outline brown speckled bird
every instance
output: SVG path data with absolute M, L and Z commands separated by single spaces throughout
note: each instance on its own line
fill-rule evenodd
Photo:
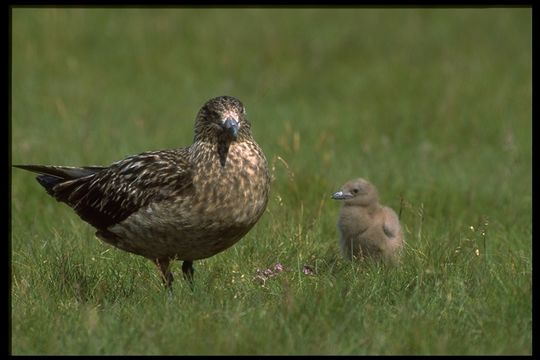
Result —
M 338 220 L 338 228 L 340 232 L 340 243 L 342 254 L 349 259 L 361 259 L 365 257 L 371 257 L 389 260 L 396 262 L 405 242 L 397 214 L 390 208 L 379 204 L 378 193 L 374 185 L 362 178 L 357 178 L 344 184 L 341 189 L 332 195 L 333 199 L 343 201 Z
M 270 183 L 267 161 L 261 149 L 252 137 L 250 127 L 243 104 L 236 97 L 222 96 L 208 100 L 197 114 L 194 130 L 194 141 L 189 147 L 166 150 L 145 152 L 114 163 L 107 167 L 94 166 L 78 167 L 31 165 L 14 165 L 20 168 L 39 173 L 37 180 L 51 196 L 73 208 L 80 217 L 97 229 L 96 235 L 105 242 L 123 250 L 143 256 L 155 262 L 159 269 L 166 287 L 170 287 L 174 279 L 169 267 L 171 260 L 183 260 L 182 270 L 186 279 L 193 280 L 193 261 L 210 257 L 230 247 L 243 237 L 257 222 L 266 208 Z

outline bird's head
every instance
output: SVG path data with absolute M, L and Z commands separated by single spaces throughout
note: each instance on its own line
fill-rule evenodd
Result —
M 377 189 L 368 181 L 362 178 L 356 178 L 358 179 L 351 180 L 344 184 L 339 191 L 335 192 L 332 196 L 332 199 L 337 200 L 343 200 L 347 205 L 368 206 L 374 204 L 378 202 L 378 196 Z
M 250 123 L 248 122 L 244 105 L 236 98 L 229 96 L 221 96 L 208 100 L 202 107 L 197 116 L 195 126 L 195 140 L 210 140 L 221 139 L 229 141 L 239 141 L 250 136 Z

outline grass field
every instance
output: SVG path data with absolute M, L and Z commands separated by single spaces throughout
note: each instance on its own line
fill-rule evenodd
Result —
M 531 8 L 481 9 L 42 9 L 17 8 L 12 11 L 11 159 L 14 164 L 104 165 L 141 151 L 190 145 L 194 116 L 208 98 L 229 93 L 245 103 L 255 137 L 266 153 L 273 175 L 271 197 L 266 213 L 252 231 L 229 251 L 195 263 L 196 283 L 193 292 L 181 279 L 179 262 L 173 269 L 177 280 L 171 297 L 163 289 L 153 264 L 143 258 L 117 250 L 97 240 L 91 227 L 79 219 L 67 206 L 51 199 L 27 172 L 13 168 L 11 180 L 11 353 L 16 354 L 532 354 L 532 12 Z M 340 258 L 336 222 L 339 205 L 329 197 L 344 181 L 360 176 L 370 179 L 379 189 L 381 202 L 400 213 L 408 245 L 399 268 L 368 262 L 355 265 Z M 258 269 L 272 268 L 278 262 L 287 269 L 263 283 L 255 279 Z M 305 275 L 304 266 L 312 267 L 314 275 Z

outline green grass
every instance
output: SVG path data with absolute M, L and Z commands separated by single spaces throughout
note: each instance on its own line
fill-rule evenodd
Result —
M 232 249 L 195 264 L 197 282 L 193 291 L 181 280 L 179 263 L 174 265 L 176 280 L 172 297 L 164 291 L 152 262 L 110 247 L 95 238 L 91 227 L 80 220 L 68 207 L 51 199 L 28 173 L 13 168 L 11 195 L 11 350 L 13 354 L 532 354 L 532 9 L 40 9 L 16 8 L 12 13 L 11 157 L 13 163 L 84 165 L 109 163 L 145 150 L 185 146 L 191 142 L 194 115 L 208 98 L 228 93 L 244 101 L 256 138 L 267 155 L 274 178 L 268 210 L 254 229 Z M 352 264 L 339 257 L 336 221 L 339 204 L 329 197 L 343 182 L 358 176 L 367 177 L 378 187 L 382 202 L 400 212 L 408 244 L 400 267 L 387 267 L 376 263 Z M 279 261 L 288 269 L 262 284 L 254 280 L 257 270 L 271 267 Z M 314 277 L 302 274 L 304 264 L 316 269 Z

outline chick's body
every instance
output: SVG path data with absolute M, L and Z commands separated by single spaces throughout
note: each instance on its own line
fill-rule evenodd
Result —
M 389 260 L 397 260 L 404 243 L 403 233 L 396 213 L 390 208 L 379 204 L 377 190 L 373 185 L 364 179 L 360 178 L 348 182 L 337 192 L 333 194 L 332 199 L 345 201 L 340 210 L 337 224 L 340 234 L 340 247 L 344 257 L 350 259 L 361 259 L 365 257 L 371 257 Z

